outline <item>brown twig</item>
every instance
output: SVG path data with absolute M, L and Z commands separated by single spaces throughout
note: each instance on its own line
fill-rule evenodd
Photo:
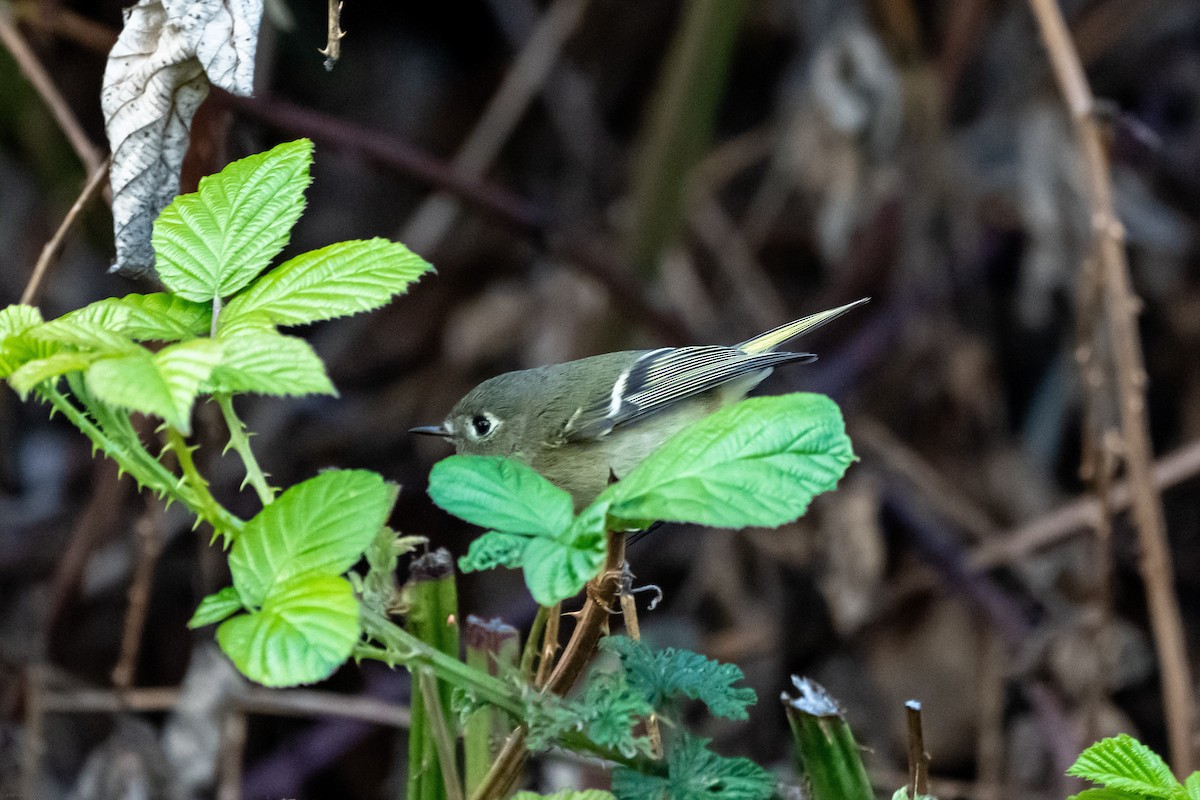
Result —
M 622 577 L 622 582 L 620 592 L 620 603 L 626 630 L 630 638 L 635 641 L 640 641 L 640 628 L 636 602 L 632 588 L 632 574 L 627 568 Z M 655 758 L 662 758 L 664 752 L 660 724 L 656 713 L 652 711 L 646 721 L 646 729 L 650 744 L 651 755 Z
M 1112 356 L 1116 374 L 1122 450 L 1132 496 L 1132 509 L 1142 551 L 1140 564 L 1162 677 L 1163 699 L 1172 764 L 1179 776 L 1192 772 L 1196 712 L 1180 612 L 1174 590 L 1174 578 L 1159 493 L 1152 476 L 1152 455 L 1146 411 L 1144 362 L 1135 322 L 1139 303 L 1132 290 L 1124 249 L 1124 232 L 1115 212 L 1113 192 L 1101 127 L 1094 115 L 1094 99 L 1059 6 L 1052 0 L 1029 0 L 1075 130 L 1082 155 L 1104 303 L 1104 321 L 1112 347 Z
M 58 254 L 66 235 L 82 212 L 105 184 L 108 178 L 108 170 L 112 157 L 108 157 L 92 173 L 80 194 L 71 207 L 53 236 L 44 246 L 20 299 L 21 304 L 31 305 L 36 304 L 42 284 L 48 271 Z
M 908 791 L 910 800 L 915 800 L 920 796 L 928 793 L 928 775 L 930 758 L 924 744 L 920 701 L 910 700 L 905 703 L 908 752 Z
M 1070 536 L 1084 532 L 1095 526 L 1097 520 L 1104 512 L 1102 503 L 1096 497 L 1083 497 L 1068 503 L 976 548 L 969 559 L 970 567 L 977 569 L 987 569 L 1011 563 L 1034 551 L 1054 544 Z M 1156 462 L 1152 475 L 1154 484 L 1160 491 L 1177 485 L 1200 474 L 1200 441 L 1195 441 L 1176 450 Z M 1108 506 L 1114 514 L 1129 508 L 1131 498 L 1129 482 L 1123 481 L 1114 484 L 1109 495 Z
M 146 509 L 134 526 L 137 553 L 133 578 L 128 589 L 128 604 L 121 637 L 118 660 L 112 671 L 112 680 L 115 687 L 122 692 L 131 688 L 135 679 L 137 662 L 148 609 L 154 573 L 162 552 L 164 540 L 162 502 L 156 498 L 148 496 L 146 500 Z
M 241 791 L 243 772 L 243 754 L 248 733 L 248 716 L 239 710 L 231 708 L 226 710 L 222 720 L 218 758 L 218 783 L 215 793 L 216 800 L 241 800 Z
M 6 2 L 0 2 L 0 42 L 8 49 L 22 72 L 42 98 L 89 174 L 93 174 L 101 168 L 102 158 L 98 149 L 94 146 L 68 104 L 55 85 L 48 72 L 42 65 L 14 23 L 10 5 Z
M 327 44 L 325 48 L 319 49 L 320 54 L 327 56 L 323 64 L 327 71 L 331 71 L 335 64 L 340 59 L 341 41 L 347 34 L 340 28 L 340 18 L 342 3 L 337 0 L 328 0 L 328 21 Z

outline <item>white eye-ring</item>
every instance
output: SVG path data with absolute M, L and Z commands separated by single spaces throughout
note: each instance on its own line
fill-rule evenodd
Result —
M 493 435 L 501 424 L 500 420 L 490 413 L 486 412 L 481 412 L 470 419 L 467 431 L 468 436 L 476 441 L 480 441 L 488 438 Z

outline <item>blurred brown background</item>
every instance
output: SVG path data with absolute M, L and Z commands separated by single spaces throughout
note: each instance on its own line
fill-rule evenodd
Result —
M 700 725 L 721 750 L 789 770 L 786 724 L 776 698 L 793 672 L 813 675 L 844 703 L 882 788 L 902 784 L 904 699 L 922 699 L 936 792 L 942 797 L 1065 797 L 1062 769 L 1094 737 L 1123 730 L 1166 752 L 1160 684 L 1131 525 L 1118 514 L 1107 539 L 1093 533 L 1081 463 L 1080 317 L 1073 309 L 1090 228 L 1074 138 L 1027 5 L 996 0 L 712 0 L 586 0 L 391 3 L 347 1 L 342 62 L 323 70 L 325 3 L 272 3 L 263 29 L 255 100 L 212 94 L 198 117 L 184 186 L 232 159 L 302 135 L 317 140 L 313 187 L 289 253 L 345 239 L 384 235 L 404 241 L 438 268 L 384 311 L 302 330 L 327 361 L 340 398 L 242 400 L 257 454 L 276 485 L 289 485 L 327 466 L 374 468 L 404 487 L 392 525 L 462 554 L 474 530 L 434 509 L 423 492 L 426 473 L 447 448 L 405 432 L 437 421 L 474 383 L 495 373 L 626 347 L 734 341 L 793 318 L 869 294 L 874 301 L 804 342 L 821 361 L 778 373 L 760 391 L 825 391 L 842 404 L 861 462 L 796 525 L 735 533 L 667 525 L 630 550 L 637 582 L 661 586 L 666 598 L 641 624 L 655 644 L 686 646 L 741 665 L 760 698 L 749 727 Z M 322 688 L 372 701 L 359 719 L 283 712 L 245 700 L 231 719 L 203 709 L 230 680 L 203 651 L 213 634 L 183 627 L 200 597 L 226 584 L 219 557 L 176 508 L 161 512 L 67 425 L 5 390 L 0 397 L 0 797 L 33 787 L 44 798 L 122 797 L 115 765 L 127 764 L 153 797 L 212 796 L 212 770 L 184 779 L 181 764 L 223 763 L 246 798 L 398 797 L 405 750 L 385 708 L 407 697 L 407 676 L 349 666 Z M 1137 294 L 1154 449 L 1161 457 L 1200 440 L 1200 277 L 1196 251 L 1200 195 L 1200 5 L 1192 0 L 1069 0 L 1063 6 L 1097 97 Z M 85 180 L 78 160 L 8 52 L 0 49 L 0 303 L 17 302 L 36 258 Z M 30 0 L 12 5 L 22 31 L 96 144 L 104 143 L 98 97 L 106 47 L 120 24 L 119 4 Z M 96 203 L 71 235 L 42 296 L 47 317 L 112 294 L 148 290 L 105 273 L 113 253 L 108 211 Z M 1163 499 L 1191 663 L 1200 651 L 1200 520 L 1194 451 L 1184 449 Z M 132 583 L 139 568 L 153 575 L 141 645 L 116 682 L 137 687 L 177 687 L 193 665 L 186 691 L 142 694 L 146 711 L 111 712 Z M 534 610 L 516 573 L 464 577 L 463 611 L 528 625 Z M 220 414 L 200 408 L 201 461 L 222 500 L 246 516 L 256 509 L 233 460 L 220 458 Z M 567 776 L 579 767 L 561 763 L 534 776 Z

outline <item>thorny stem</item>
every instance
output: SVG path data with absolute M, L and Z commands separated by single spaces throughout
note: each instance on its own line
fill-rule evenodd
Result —
M 1029 0 L 1078 138 L 1089 199 L 1095 250 L 1101 264 L 1096 277 L 1102 285 L 1104 318 L 1112 344 L 1112 358 L 1117 376 L 1121 435 L 1126 469 L 1132 493 L 1132 509 L 1142 551 L 1140 564 L 1162 677 L 1164 707 L 1173 768 L 1177 775 L 1187 775 L 1193 770 L 1196 711 L 1181 616 L 1175 592 L 1174 572 L 1166 536 L 1161 497 L 1152 475 L 1152 455 L 1146 411 L 1144 362 L 1136 326 L 1138 301 L 1133 292 L 1124 250 L 1124 232 L 1116 214 L 1111 178 L 1102 133 L 1094 112 L 1094 97 L 1061 11 L 1054 0 Z
M 201 519 L 207 522 L 217 531 L 235 535 L 242 528 L 242 522 L 213 501 L 215 507 L 205 507 L 189 482 L 181 483 L 179 478 L 146 451 L 136 436 L 123 436 L 117 441 L 55 387 L 48 384 L 38 391 L 56 410 L 60 412 L 123 470 L 131 474 L 140 485 L 168 496 L 186 506 Z
M 527 677 L 532 677 L 534 660 L 538 651 L 542 633 L 545 628 L 549 615 L 549 607 L 539 605 L 538 609 L 523 650 L 520 663 L 520 673 Z
M 180 431 L 173 426 L 167 425 L 167 445 L 178 461 L 182 475 L 181 483 L 190 487 L 195 499 L 191 508 L 200 518 L 209 521 L 217 534 L 225 534 L 227 541 L 231 540 L 241 528 L 233 529 L 224 526 L 220 521 L 230 515 L 216 500 L 209 490 L 207 480 L 201 475 L 192 458 L 192 452 L 195 448 L 189 445 Z
M 231 393 L 221 392 L 213 395 L 219 405 L 229 433 L 229 442 L 227 448 L 232 447 L 241 459 L 246 471 L 245 482 L 250 484 L 255 490 L 263 507 L 270 505 L 275 498 L 275 489 L 268 484 L 265 476 L 252 450 L 246 428 L 234 408 Z

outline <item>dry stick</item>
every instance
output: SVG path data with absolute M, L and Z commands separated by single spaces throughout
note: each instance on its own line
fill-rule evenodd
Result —
M 930 759 L 924 744 L 921 714 L 921 703 L 915 700 L 909 700 L 905 704 L 907 726 L 908 758 L 908 768 L 909 772 L 908 791 L 910 800 L 915 800 L 921 795 L 927 794 L 928 790 L 927 783 L 929 763 Z
M 968 562 L 973 569 L 986 569 L 1005 565 L 1041 548 L 1049 546 L 1092 527 L 1103 513 L 1104 506 L 1094 497 L 1081 497 L 1037 518 L 975 549 Z M 1155 463 L 1153 470 L 1154 485 L 1160 490 L 1172 487 L 1200 474 L 1200 439 L 1188 444 L 1165 456 Z M 1114 514 L 1129 507 L 1131 497 L 1129 483 L 1122 481 L 1114 484 L 1108 500 L 1109 507 Z
M 1145 371 L 1135 320 L 1138 303 L 1132 291 L 1124 250 L 1123 229 L 1115 214 L 1112 186 L 1100 127 L 1093 114 L 1094 100 L 1061 11 L 1054 0 L 1029 0 L 1075 129 L 1084 160 L 1092 220 L 1103 283 L 1105 320 L 1112 343 L 1118 386 L 1118 400 L 1126 470 L 1133 497 L 1132 508 L 1142 552 L 1140 562 L 1155 641 L 1162 672 L 1163 697 L 1172 764 L 1178 775 L 1190 774 L 1193 763 L 1192 739 L 1195 728 L 1195 706 L 1179 608 L 1174 592 L 1173 570 L 1168 547 L 1161 501 L 1152 473 L 1152 455 L 1145 406 Z
M 135 524 L 137 552 L 134 574 L 128 590 L 128 606 L 124 621 L 117 664 L 113 667 L 112 678 L 114 686 L 119 690 L 125 691 L 132 687 L 148 608 L 154 573 L 162 552 L 164 539 L 163 524 L 163 507 L 161 501 L 148 495 L 145 511 Z
M 640 628 L 635 597 L 632 591 L 632 573 L 626 572 L 627 580 L 623 580 L 620 596 L 622 614 L 629 637 L 635 641 L 640 641 Z M 651 755 L 658 760 L 663 756 L 662 735 L 659 720 L 656 713 L 652 711 L 645 722 L 650 745 Z
M 100 169 L 102 159 L 99 151 L 95 148 L 62 95 L 58 91 L 51 78 L 14 24 L 9 3 L 0 1 L 0 41 L 9 51 L 23 73 L 44 101 L 90 175 Z
M 111 157 L 104 160 L 92 173 L 84 187 L 53 236 L 44 246 L 20 299 L 21 304 L 32 305 L 36 304 L 44 278 L 59 252 L 66 235 L 84 209 L 106 184 Z
M 526 45 L 519 54 L 473 130 L 453 160 L 453 172 L 466 177 L 479 177 L 487 170 L 541 88 L 566 43 L 582 20 L 589 0 L 557 0 L 544 14 Z M 399 238 L 416 251 L 430 253 L 438 247 L 451 227 L 459 208 L 455 198 L 439 193 L 428 197 L 406 223 Z
M 218 758 L 218 783 L 215 794 L 216 800 L 241 800 L 241 790 L 243 774 L 243 754 L 248 733 L 248 723 L 247 716 L 239 710 L 231 708 L 226 711 L 222 720 Z
M 561 603 L 557 603 L 548 609 L 542 637 L 542 647 L 534 684 L 538 688 L 544 686 L 551 672 L 559 646 L 559 634 L 562 614 Z
M 324 64 L 327 71 L 331 71 L 333 67 L 340 58 L 341 40 L 347 34 L 340 28 L 340 18 L 342 3 L 337 0 L 328 0 L 328 23 L 327 44 L 325 48 L 318 50 L 321 54 L 326 56 Z

